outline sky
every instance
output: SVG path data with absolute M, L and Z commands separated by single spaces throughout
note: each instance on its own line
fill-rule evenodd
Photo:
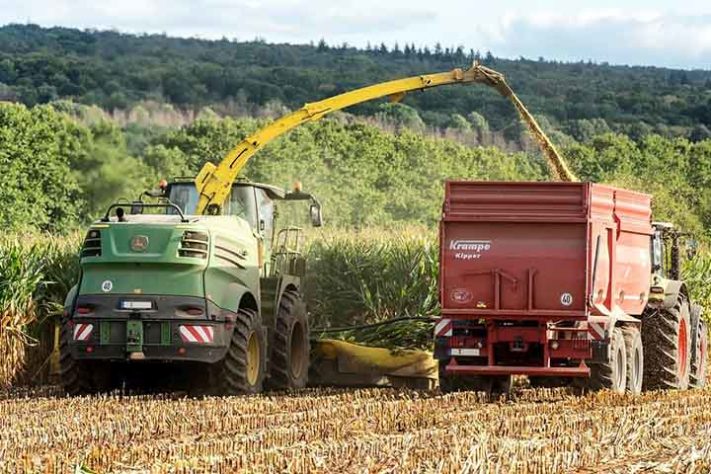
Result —
M 497 1 L 455 0 L 200 0 L 30 0 L 16 1 L 0 0 L 0 24 L 29 22 L 42 25 L 116 30 L 135 33 L 165 33 L 172 36 L 250 40 L 258 37 L 270 42 L 306 43 L 324 38 L 329 44 L 347 44 L 364 47 L 368 43 L 432 45 L 439 42 L 444 46 L 462 46 L 483 52 L 490 50 L 496 56 L 538 58 L 572 61 L 583 60 L 624 64 L 711 69 L 711 0 L 598 0 L 594 1 L 556 0 L 501 0 Z

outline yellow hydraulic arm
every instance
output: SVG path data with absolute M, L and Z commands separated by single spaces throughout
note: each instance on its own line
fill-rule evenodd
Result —
M 217 166 L 209 162 L 204 165 L 195 181 L 200 197 L 196 213 L 217 213 L 229 194 L 233 183 L 249 159 L 260 149 L 279 136 L 304 123 L 318 120 L 327 114 L 360 103 L 388 96 L 394 101 L 400 101 L 407 92 L 426 89 L 449 84 L 480 83 L 493 87 L 502 95 L 511 100 L 541 148 L 553 175 L 561 181 L 573 181 L 577 180 L 561 156 L 529 112 L 507 83 L 502 74 L 476 63 L 472 67 L 464 70 L 458 68 L 451 71 L 399 79 L 368 86 L 341 94 L 313 103 L 309 103 L 300 109 L 282 117 L 264 127 L 245 139 L 229 152 Z

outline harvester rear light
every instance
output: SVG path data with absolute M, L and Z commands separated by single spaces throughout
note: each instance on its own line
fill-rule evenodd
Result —
M 81 253 L 81 258 L 88 257 L 96 257 L 101 256 L 101 231 L 97 229 L 90 229 L 85 237 L 82 248 Z
M 92 308 L 88 306 L 80 306 L 76 308 L 76 313 L 84 315 L 92 313 Z
M 209 237 L 207 233 L 196 231 L 185 231 L 182 236 L 178 252 L 178 255 L 182 257 L 199 258 L 203 259 L 207 258 Z
M 199 316 L 203 314 L 204 312 L 202 308 L 196 307 L 190 307 L 185 309 L 186 313 L 192 316 Z

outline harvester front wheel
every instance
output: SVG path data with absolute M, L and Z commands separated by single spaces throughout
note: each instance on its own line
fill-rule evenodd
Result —
M 694 388 L 705 388 L 708 362 L 708 329 L 706 324 L 701 317 L 701 307 L 697 305 L 693 305 L 691 311 L 691 319 L 694 332 L 692 335 L 692 356 L 690 376 L 690 385 Z
M 265 375 L 266 344 L 261 318 L 257 312 L 251 309 L 241 308 L 237 314 L 230 345 L 224 358 L 210 367 L 211 384 L 221 395 L 255 394 L 261 392 Z
M 73 358 L 69 347 L 69 343 L 72 337 L 72 329 L 69 324 L 65 323 L 61 327 L 59 353 L 60 351 L 60 379 L 62 387 L 67 394 L 72 396 L 105 392 L 111 390 L 111 376 L 108 365 L 93 361 L 77 360 Z
M 617 393 L 624 393 L 626 388 L 627 376 L 627 357 L 625 341 L 623 334 L 622 329 L 618 327 L 614 327 L 610 333 L 609 353 L 608 360 L 604 362 L 589 362 L 590 378 L 588 382 L 588 387 L 593 390 L 609 389 Z
M 689 304 L 685 296 L 680 294 L 674 307 L 651 312 L 643 317 L 642 336 L 644 346 L 646 362 L 644 378 L 644 386 L 645 390 L 656 389 L 687 389 L 689 385 L 691 350 L 691 332 Z
M 271 389 L 280 390 L 289 390 L 302 388 L 306 386 L 308 379 L 310 356 L 309 328 L 305 304 L 296 290 L 286 290 L 282 296 L 277 314 L 270 352 L 268 385 Z

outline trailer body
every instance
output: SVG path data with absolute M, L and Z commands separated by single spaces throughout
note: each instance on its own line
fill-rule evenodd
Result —
M 592 183 L 504 182 L 478 182 L 448 181 L 446 187 L 440 231 L 440 297 L 442 316 L 435 328 L 435 354 L 447 375 L 511 375 L 585 377 L 591 373 L 585 361 L 606 359 L 610 330 L 619 321 L 637 325 L 648 302 L 652 269 L 652 246 L 651 199 L 649 195 Z

